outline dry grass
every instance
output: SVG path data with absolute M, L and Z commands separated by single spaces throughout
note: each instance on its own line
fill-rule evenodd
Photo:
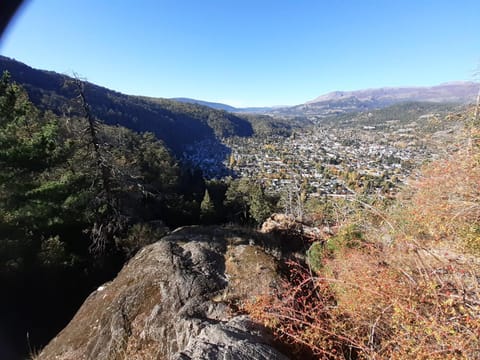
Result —
M 263 296 L 245 305 L 245 309 L 256 319 L 272 329 L 280 339 L 291 345 L 299 358 L 332 359 L 480 359 L 480 261 L 478 256 L 480 248 L 480 152 L 474 138 L 448 158 L 434 162 L 423 169 L 422 174 L 393 206 L 391 211 L 375 210 L 374 218 L 363 242 L 355 247 L 344 246 L 321 259 L 322 265 L 317 274 L 298 264 L 292 264 L 290 276 L 277 294 Z M 353 223 L 344 219 L 342 226 L 349 226 Z M 370 218 L 365 211 L 363 222 Z M 353 224 L 360 220 L 355 216 Z
M 435 162 L 424 169 L 422 177 L 413 184 L 414 190 L 408 212 L 403 216 L 409 216 L 412 222 L 417 228 L 416 237 L 422 232 L 434 241 L 448 241 L 450 246 L 461 247 L 465 251 L 480 254 L 480 175 L 479 156 L 468 148 L 459 150 L 456 154 L 444 160 Z
M 295 346 L 298 350 L 307 348 L 316 358 L 335 359 L 471 359 L 480 358 L 480 308 L 479 269 L 470 263 L 464 264 L 450 261 L 433 254 L 403 246 L 385 252 L 378 249 L 350 249 L 340 257 L 326 261 L 323 273 L 314 274 L 297 264 L 292 267 L 292 277 L 284 283 L 282 290 L 274 296 L 264 296 L 245 306 L 252 316 L 271 328 L 283 340 Z

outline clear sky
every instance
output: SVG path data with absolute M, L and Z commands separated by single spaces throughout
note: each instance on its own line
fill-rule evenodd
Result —
M 471 79 L 480 61 L 480 0 L 205 0 L 103 0 L 31 0 L 24 5 L 0 43 L 0 53 L 26 63 L 32 67 L 69 73 L 73 71 L 92 82 L 124 93 L 161 97 L 188 97 L 240 106 L 292 105 L 305 102 L 327 92 L 387 86 L 434 85 L 442 82 Z

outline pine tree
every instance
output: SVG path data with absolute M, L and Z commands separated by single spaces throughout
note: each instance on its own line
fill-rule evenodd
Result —
M 68 152 L 68 145 L 61 142 L 58 118 L 51 113 L 40 113 L 28 99 L 27 95 L 21 87 L 11 82 L 8 73 L 4 73 L 0 81 L 0 238 L 0 267 L 4 270 L 20 268 L 35 263 L 37 254 L 43 251 L 43 259 L 47 259 L 56 250 L 55 258 L 60 259 L 59 254 L 66 254 L 61 248 L 65 244 L 59 243 L 55 247 L 44 245 L 48 242 L 52 243 L 63 220 L 58 215 L 63 212 L 62 205 L 67 197 L 70 180 L 68 176 L 60 176 L 55 167 L 63 162 Z M 65 257 L 61 261 L 68 261 Z
M 253 218 L 256 224 L 261 225 L 274 211 L 274 205 L 272 199 L 265 194 L 263 187 L 259 184 L 253 184 L 250 191 L 249 196 L 249 210 L 251 218 Z
M 213 203 L 210 196 L 208 189 L 206 189 L 205 192 L 204 196 L 200 205 L 200 219 L 202 223 L 207 224 L 211 224 L 215 222 L 216 216 L 216 211 Z

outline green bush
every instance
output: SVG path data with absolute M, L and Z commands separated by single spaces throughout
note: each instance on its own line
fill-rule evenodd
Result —
M 360 246 L 364 240 L 364 236 L 360 228 L 357 224 L 350 224 L 342 227 L 336 235 L 329 239 L 326 243 L 326 250 L 330 253 L 336 253 L 345 248 L 356 248 Z
M 314 271 L 320 271 L 323 267 L 323 260 L 327 257 L 333 257 L 344 249 L 347 248 L 356 248 L 360 246 L 364 240 L 364 235 L 357 224 L 350 224 L 342 227 L 337 234 L 326 241 L 317 241 L 313 243 L 307 251 L 307 261 L 310 267 Z
M 323 241 L 317 241 L 313 243 L 307 251 L 307 260 L 308 264 L 312 270 L 316 272 L 320 271 L 323 267 L 323 261 L 325 254 L 325 246 Z

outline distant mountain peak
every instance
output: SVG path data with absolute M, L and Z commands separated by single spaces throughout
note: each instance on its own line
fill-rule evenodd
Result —
M 468 86 L 480 86 L 480 83 L 476 83 L 472 81 L 464 81 L 458 80 L 460 81 L 451 81 L 442 83 L 437 86 L 463 86 L 461 85 Z
M 468 81 L 451 81 L 434 86 L 390 87 L 385 87 L 352 91 L 335 91 L 324 94 L 304 104 L 311 105 L 317 103 L 322 103 L 332 101 L 336 101 L 351 98 L 355 98 L 361 101 L 386 101 L 392 103 L 404 101 L 419 101 L 442 102 L 450 102 L 467 103 L 474 100 L 480 86 L 479 83 Z

